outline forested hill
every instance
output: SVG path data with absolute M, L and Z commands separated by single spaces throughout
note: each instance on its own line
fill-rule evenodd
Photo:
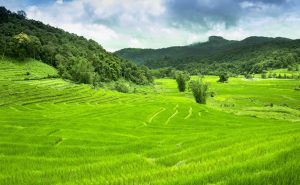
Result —
M 139 67 L 134 64 L 106 51 L 96 42 L 92 40 L 88 40 L 83 37 L 72 34 L 38 21 L 28 20 L 24 11 L 19 11 L 15 13 L 8 10 L 4 7 L 0 7 L 0 51 L 1 57 L 9 57 L 18 58 L 23 60 L 26 58 L 32 58 L 40 60 L 58 69 L 60 75 L 64 78 L 72 80 L 77 82 L 97 85 L 102 82 L 115 81 L 122 78 L 126 80 L 131 81 L 137 84 L 145 84 L 151 82 L 152 78 L 150 72 L 147 67 Z
M 181 70 L 186 70 L 194 74 L 198 73 L 207 74 L 214 74 L 223 72 L 240 73 L 259 73 L 270 68 L 293 67 L 295 64 L 300 62 L 300 40 L 293 40 L 285 38 L 252 37 L 247 38 L 241 41 L 237 41 L 227 40 L 221 37 L 215 36 L 211 36 L 207 42 L 194 44 L 180 47 L 174 47 L 159 49 L 124 49 L 116 52 L 117 55 L 123 58 L 131 60 L 139 64 L 144 64 L 152 68 L 172 67 Z

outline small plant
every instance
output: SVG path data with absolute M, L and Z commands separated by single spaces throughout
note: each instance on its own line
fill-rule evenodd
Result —
M 219 75 L 219 79 L 218 82 L 223 83 L 224 83 L 228 82 L 229 76 L 225 73 L 223 73 Z
M 245 77 L 245 79 L 253 79 L 253 76 L 251 74 L 247 74 L 243 77 Z
M 55 74 L 51 75 L 52 74 L 48 74 L 47 77 L 48 78 L 59 78 L 59 76 Z
M 26 72 L 27 77 L 28 76 L 32 74 L 30 72 Z
M 268 78 L 272 78 L 272 73 L 269 73 L 268 76 Z
M 208 84 L 203 82 L 202 79 L 198 79 L 200 80 L 192 80 L 189 84 L 189 88 L 190 88 L 197 103 L 202 104 L 206 104 L 207 95 L 208 85 Z
M 118 91 L 119 92 L 125 93 L 129 93 L 130 89 L 130 88 L 129 84 L 126 83 L 122 81 L 119 81 L 115 83 L 114 89 Z

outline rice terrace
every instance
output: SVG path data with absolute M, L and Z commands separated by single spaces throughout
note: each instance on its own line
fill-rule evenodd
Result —
M 45 4 L 27 0 L 20 4 L 7 1 L 0 1 L 0 142 L 0 185 L 174 185 L 300 185 L 300 40 L 284 38 L 279 36 L 269 37 L 252 36 L 241 39 L 226 39 L 220 36 L 210 36 L 207 41 L 189 43 L 182 46 L 163 45 L 158 47 L 145 41 L 145 46 L 156 49 L 144 49 L 138 45 L 118 48 L 110 52 L 100 45 L 100 40 L 95 41 L 83 32 L 78 33 L 74 30 L 62 29 L 51 26 L 48 23 L 55 15 L 43 13 L 44 8 L 50 11 L 59 10 L 57 14 L 65 15 L 63 10 L 67 11 L 86 5 L 97 8 L 101 11 L 106 1 L 102 1 L 98 4 L 92 1 L 50 1 Z M 169 14 L 165 20 L 171 19 L 171 8 L 184 4 L 178 0 L 169 1 L 160 0 L 160 4 Z M 283 6 L 288 9 L 288 5 L 277 4 L 273 1 L 246 1 L 258 6 Z M 219 1 L 211 7 L 197 0 L 188 0 L 185 9 L 194 4 L 196 9 L 202 7 L 211 8 L 218 5 Z M 112 0 L 108 5 L 111 9 L 119 4 L 123 12 L 128 10 L 123 3 Z M 153 5 L 144 0 L 132 7 L 141 6 L 143 12 Z M 258 19 L 260 14 L 250 8 L 248 11 Z M 241 12 L 248 8 L 240 2 Z M 109 47 L 114 41 L 104 39 Z M 21 8 L 27 11 L 10 11 L 8 7 L 13 10 Z M 104 18 L 96 24 L 106 24 Z M 159 21 L 155 23 L 162 27 L 165 23 Z M 41 19 L 48 14 L 50 19 Z M 227 1 L 235 4 L 240 1 Z M 299 5 L 296 1 L 287 2 Z M 193 21 L 185 16 L 186 21 Z M 34 14 L 33 10 L 42 12 Z M 154 40 L 159 38 L 150 35 Z M 215 14 L 217 10 L 211 9 Z

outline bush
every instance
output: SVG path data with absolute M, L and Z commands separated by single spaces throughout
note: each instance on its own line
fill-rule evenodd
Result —
M 55 74 L 51 75 L 52 74 L 48 74 L 47 77 L 48 78 L 59 78 L 59 76 Z
M 253 79 L 253 76 L 251 74 L 247 74 L 243 77 L 245 77 L 245 79 Z
M 272 78 L 272 73 L 269 73 L 268 76 L 268 78 Z
M 129 84 L 123 81 L 119 81 L 115 83 L 114 89 L 118 91 L 118 92 L 125 93 L 129 93 L 130 89 L 130 88 Z
M 198 79 L 200 80 L 194 80 L 189 83 L 189 88 L 190 88 L 197 103 L 202 104 L 206 104 L 207 95 L 208 85 L 207 83 L 203 83 L 202 79 Z
M 176 75 L 176 81 L 178 86 L 178 90 L 181 92 L 184 92 L 186 88 L 186 80 L 187 82 L 190 78 L 191 77 L 187 74 L 182 72 L 178 72 Z
M 267 74 L 266 73 L 262 73 L 261 76 L 262 79 L 266 79 L 267 78 Z
M 223 73 L 224 74 L 219 75 L 219 79 L 218 82 L 223 83 L 228 82 L 229 76 L 227 74 Z

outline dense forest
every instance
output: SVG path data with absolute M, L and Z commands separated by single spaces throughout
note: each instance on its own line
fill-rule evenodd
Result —
M 152 82 L 152 77 L 148 68 L 144 66 L 138 66 L 113 54 L 108 52 L 104 49 L 96 42 L 92 40 L 88 40 L 83 37 L 72 34 L 38 21 L 28 20 L 24 11 L 19 11 L 15 13 L 8 10 L 4 7 L 0 7 L 0 51 L 1 57 L 10 57 L 19 58 L 23 60 L 27 58 L 33 58 L 44 62 L 58 69 L 59 73 L 63 78 L 72 80 L 79 83 L 84 83 L 98 85 L 102 82 L 116 81 L 122 79 L 138 84 L 147 84 Z
M 294 40 L 283 38 L 251 37 L 245 39 L 241 41 L 235 41 L 227 40 L 221 37 L 211 36 L 207 42 L 194 44 L 187 46 L 166 48 L 154 50 L 155 49 L 125 49 L 115 52 L 119 56 L 131 60 L 138 64 L 143 64 L 153 69 L 162 68 L 171 68 L 188 71 L 192 74 L 210 74 L 214 75 L 226 72 L 230 74 L 246 74 L 261 73 L 266 70 L 281 68 L 296 68 L 296 64 L 300 63 L 300 40 Z

